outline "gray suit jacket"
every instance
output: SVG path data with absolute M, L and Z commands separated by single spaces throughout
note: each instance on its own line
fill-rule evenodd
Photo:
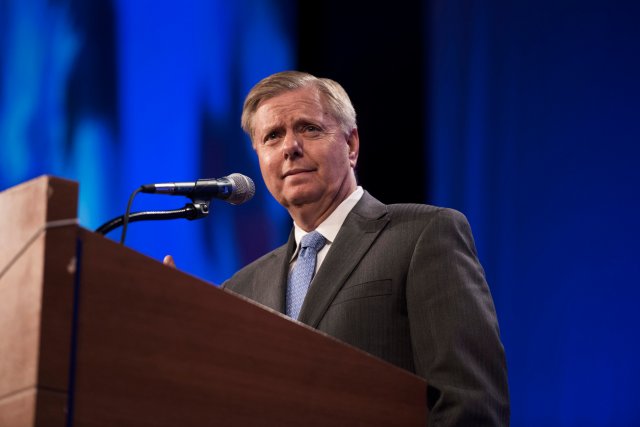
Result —
M 454 210 L 418 204 L 384 205 L 366 192 L 347 217 L 310 287 L 299 316 L 300 321 L 422 377 L 428 381 L 429 426 L 507 426 L 509 421 L 509 406 L 505 354 L 500 338 L 494 305 L 478 259 L 469 224 L 462 214 Z M 289 261 L 296 247 L 292 231 L 288 243 L 248 265 L 222 285 L 228 289 L 284 313 Z

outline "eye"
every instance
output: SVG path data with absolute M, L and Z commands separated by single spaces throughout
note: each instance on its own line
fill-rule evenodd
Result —
M 280 134 L 278 131 L 272 131 L 268 133 L 267 133 L 264 138 L 263 141 L 265 144 L 275 140 L 279 138 Z
M 310 134 L 317 134 L 321 132 L 322 130 L 319 126 L 312 124 L 306 124 L 302 127 L 302 131 L 305 133 Z

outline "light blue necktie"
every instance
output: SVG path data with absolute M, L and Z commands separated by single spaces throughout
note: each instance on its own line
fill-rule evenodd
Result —
M 315 271 L 317 253 L 322 249 L 326 242 L 326 238 L 316 230 L 302 237 L 301 242 L 301 248 L 298 257 L 292 270 L 289 276 L 286 299 L 286 314 L 294 319 L 298 319 L 299 314 L 311 281 L 314 275 Z

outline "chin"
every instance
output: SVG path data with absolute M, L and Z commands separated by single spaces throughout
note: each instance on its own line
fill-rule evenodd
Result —
M 285 204 L 283 203 L 284 206 L 299 206 L 316 202 L 318 200 L 321 198 L 318 191 L 297 189 L 297 190 L 289 192 L 283 195 L 283 200 L 287 203 Z

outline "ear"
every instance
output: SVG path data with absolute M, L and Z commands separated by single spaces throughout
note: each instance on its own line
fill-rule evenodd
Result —
M 348 155 L 351 167 L 355 169 L 359 153 L 359 138 L 358 129 L 354 128 L 348 136 L 347 139 L 347 143 L 349 151 Z

